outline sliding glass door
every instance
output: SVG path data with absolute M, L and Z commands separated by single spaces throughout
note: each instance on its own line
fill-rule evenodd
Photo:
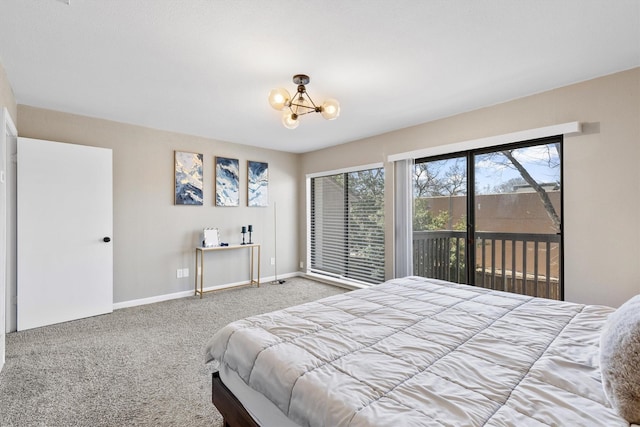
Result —
M 557 299 L 562 299 L 562 137 L 545 139 L 484 150 L 470 151 L 449 156 L 416 160 L 414 172 L 414 274 L 528 295 Z

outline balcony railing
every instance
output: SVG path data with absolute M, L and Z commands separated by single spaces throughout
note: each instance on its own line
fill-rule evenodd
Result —
M 562 296 L 560 278 L 560 235 L 554 234 L 512 233 L 498 232 L 475 232 L 475 246 L 474 285 L 492 289 L 560 300 Z M 466 256 L 466 231 L 418 231 L 413 234 L 414 275 L 441 279 L 465 284 L 467 275 Z

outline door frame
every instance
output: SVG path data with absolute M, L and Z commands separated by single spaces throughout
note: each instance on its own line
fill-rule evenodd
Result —
M 6 346 L 5 333 L 10 332 L 12 323 L 9 319 L 15 312 L 12 300 L 12 289 L 15 290 L 15 281 L 11 281 L 15 276 L 15 240 L 8 236 L 8 232 L 15 229 L 10 222 L 15 216 L 15 191 L 11 191 L 15 183 L 10 172 L 15 173 L 15 167 L 12 167 L 15 150 L 15 141 L 17 137 L 17 130 L 6 107 L 0 111 L 0 124 L 2 128 L 0 135 L 0 185 L 1 189 L 0 194 L 0 249 L 0 280 L 0 371 L 5 363 L 5 352 Z

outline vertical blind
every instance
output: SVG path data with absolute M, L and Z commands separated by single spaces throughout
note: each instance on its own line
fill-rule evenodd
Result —
M 346 279 L 350 279 L 373 284 L 384 281 L 384 168 L 376 168 L 311 178 L 311 191 L 310 268 L 312 272 Z

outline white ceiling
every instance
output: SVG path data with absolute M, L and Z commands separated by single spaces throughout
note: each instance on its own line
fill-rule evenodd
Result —
M 305 152 L 374 135 L 639 66 L 640 62 L 640 0 L 329 0 L 0 0 L 0 60 L 8 75 L 18 103 L 289 152 Z M 305 116 L 296 130 L 285 129 L 280 122 L 281 115 L 266 103 L 269 90 L 280 85 L 293 92 L 292 74 L 305 73 L 312 77 L 307 89 L 316 102 L 332 96 L 341 102 L 341 117 L 327 122 L 318 114 Z

